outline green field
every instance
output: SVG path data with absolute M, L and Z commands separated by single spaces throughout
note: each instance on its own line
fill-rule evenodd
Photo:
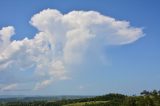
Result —
M 91 101 L 89 102 L 83 102 L 75 103 L 64 105 L 62 106 L 82 106 L 94 104 L 94 105 L 97 104 L 97 105 L 103 103 L 108 103 L 110 101 Z

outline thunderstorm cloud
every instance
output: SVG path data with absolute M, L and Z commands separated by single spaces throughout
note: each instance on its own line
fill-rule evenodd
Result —
M 140 38 L 144 36 L 144 34 L 141 28 L 134 27 L 130 25 L 129 21 L 123 21 L 117 20 L 111 17 L 102 15 L 98 12 L 92 11 L 72 11 L 66 14 L 62 14 L 60 11 L 53 9 L 46 9 L 37 14 L 32 17 L 29 23 L 33 26 L 39 30 L 32 39 L 27 38 L 27 37 L 21 40 L 11 40 L 11 38 L 15 33 L 15 29 L 13 26 L 3 27 L 0 31 L 0 72 L 1 90 L 9 90 L 13 88 L 16 89 L 17 86 L 25 87 L 25 84 L 32 84 L 32 89 L 36 90 L 44 88 L 52 83 L 57 80 L 65 80 L 70 78 L 67 73 L 71 71 L 67 69 L 67 67 L 77 63 L 78 64 L 82 62 L 85 54 L 89 54 L 91 49 L 94 51 L 100 51 L 103 47 L 111 45 L 115 45 L 115 46 L 128 44 L 134 42 Z M 23 79 L 22 76 L 26 76 Z M 5 77 L 2 76 L 5 75 Z

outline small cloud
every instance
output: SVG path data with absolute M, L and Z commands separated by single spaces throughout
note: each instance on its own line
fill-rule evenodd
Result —
M 6 85 L 2 87 L 1 88 L 0 90 L 3 91 L 13 91 L 17 90 L 18 84 L 8 84 L 10 85 Z
M 44 80 L 44 81 L 37 83 L 34 89 L 35 90 L 39 90 L 44 88 L 48 86 L 48 84 L 49 86 L 51 82 L 52 84 L 52 80 Z
M 80 90 L 84 90 L 85 88 L 85 86 L 81 85 L 77 88 Z

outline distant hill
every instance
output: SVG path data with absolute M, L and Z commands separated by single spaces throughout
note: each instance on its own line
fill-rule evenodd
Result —
M 76 95 L 74 96 L 70 95 L 56 96 L 32 96 L 18 95 L 0 95 L 0 102 L 18 102 L 16 101 L 21 102 L 26 102 L 41 101 L 55 101 L 66 100 L 71 99 L 69 100 L 75 99 L 90 98 L 94 96 L 82 96 Z
M 149 92 L 149 91 L 144 90 L 144 91 L 139 94 L 141 95 L 135 96 L 129 96 L 121 94 L 116 94 L 112 93 L 100 96 L 94 96 L 96 97 L 90 96 L 58 96 L 36 97 L 26 97 L 8 98 L 1 98 L 0 101 L 0 106 L 160 106 L 160 91 L 158 91 L 154 90 Z

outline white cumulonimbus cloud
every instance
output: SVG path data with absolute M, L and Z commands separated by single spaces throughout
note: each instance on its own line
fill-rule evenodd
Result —
M 90 48 L 98 50 L 97 48 L 103 47 L 107 45 L 122 45 L 131 43 L 135 41 L 144 36 L 144 34 L 141 28 L 132 27 L 129 22 L 125 21 L 120 21 L 108 16 L 101 15 L 100 13 L 93 11 L 73 11 L 67 14 L 63 14 L 57 10 L 53 9 L 46 9 L 35 15 L 31 18 L 30 24 L 37 28 L 39 32 L 32 39 L 28 39 L 27 37 L 22 40 L 11 40 L 11 38 L 15 33 L 14 27 L 10 26 L 6 27 L 3 27 L 0 31 L 0 73 L 10 74 L 13 73 L 21 73 L 18 75 L 14 75 L 15 79 L 11 81 L 7 82 L 8 84 L 15 83 L 20 79 L 23 73 L 28 73 L 25 71 L 30 71 L 34 74 L 31 78 L 30 74 L 24 78 L 25 81 L 33 78 L 34 76 L 35 81 L 35 85 L 34 89 L 36 90 L 44 87 L 52 83 L 56 80 L 64 80 L 70 78 L 67 76 L 68 70 L 65 68 L 69 65 L 81 62 L 83 58 L 84 54 L 87 54 Z M 93 45 L 96 45 L 96 49 Z M 1 80 L 5 80 L 5 78 L 1 79 Z

